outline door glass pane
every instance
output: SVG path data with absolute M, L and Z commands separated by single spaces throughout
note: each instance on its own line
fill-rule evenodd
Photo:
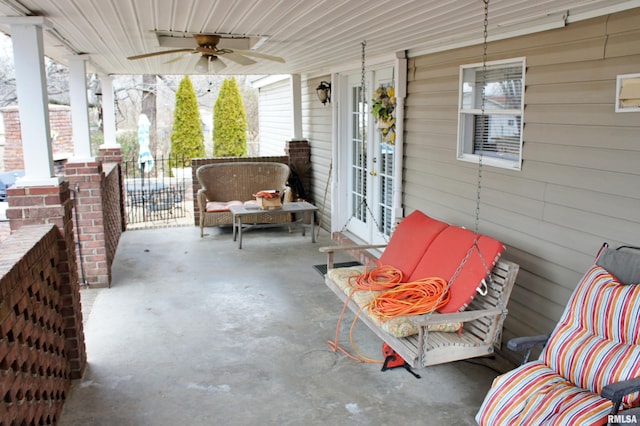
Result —
M 352 150 L 352 185 L 351 192 L 352 216 L 363 222 L 367 222 L 366 205 L 366 200 L 367 176 L 366 172 L 367 160 L 367 148 L 365 144 L 366 137 L 367 115 L 365 112 L 367 107 L 365 102 L 363 106 L 360 87 L 352 87 L 352 102 L 351 106 L 352 126 L 351 144 Z
M 380 144 L 380 170 L 379 174 L 380 182 L 380 197 L 379 212 L 380 222 L 378 231 L 387 236 L 391 236 L 392 223 L 393 189 L 394 145 L 388 144 L 384 142 Z

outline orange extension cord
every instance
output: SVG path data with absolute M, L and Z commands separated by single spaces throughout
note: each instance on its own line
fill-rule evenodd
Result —
M 375 297 L 369 306 L 370 312 L 376 315 L 383 321 L 387 321 L 398 316 L 407 315 L 417 315 L 430 313 L 446 305 L 450 298 L 450 293 L 448 292 L 446 280 L 438 277 L 429 277 L 412 282 L 404 283 Z
M 363 309 L 368 308 L 375 315 L 379 316 L 382 321 L 387 321 L 398 316 L 425 314 L 440 308 L 449 302 L 449 294 L 446 281 L 442 278 L 434 277 L 422 279 L 414 282 L 402 283 L 403 273 L 392 266 L 380 265 L 370 270 L 368 264 L 364 273 L 353 277 L 355 282 L 340 314 L 336 327 L 335 341 L 328 341 L 329 347 L 335 352 L 339 350 L 348 357 L 359 362 L 383 363 L 383 360 L 372 359 L 363 355 L 358 349 L 353 339 L 353 329 Z M 338 344 L 340 325 L 349 302 L 356 291 L 366 291 L 384 291 L 374 298 L 371 303 L 362 307 L 356 314 L 350 328 L 350 342 L 358 356 L 354 356 Z
M 403 276 L 402 272 L 396 268 L 386 265 L 379 265 L 370 270 L 368 263 L 364 273 L 356 277 L 354 289 L 356 291 L 366 290 L 373 291 L 381 291 L 388 290 L 395 287 L 402 282 Z

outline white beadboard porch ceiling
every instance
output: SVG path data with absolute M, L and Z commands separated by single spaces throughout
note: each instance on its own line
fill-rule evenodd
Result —
M 346 63 L 359 63 L 362 41 L 366 40 L 367 57 L 391 55 L 398 51 L 421 52 L 445 49 L 481 40 L 483 24 L 483 0 L 112 0 L 0 0 L 0 16 L 43 16 L 53 27 L 45 31 L 45 54 L 66 65 L 68 55 L 83 53 L 90 55 L 89 71 L 111 74 L 196 74 L 194 67 L 200 54 L 188 55 L 180 61 L 166 63 L 179 54 L 160 56 L 133 61 L 127 60 L 128 56 L 170 49 L 159 45 L 158 31 L 171 33 L 177 42 L 196 48 L 195 40 L 183 33 L 209 33 L 254 36 L 265 41 L 256 47 L 256 52 L 283 57 L 287 62 L 283 64 L 261 59 L 255 65 L 241 66 L 227 60 L 223 74 L 245 74 L 322 73 Z M 489 35 L 495 38 L 508 33 L 521 34 L 554 25 L 639 7 L 640 0 L 490 0 Z M 0 30 L 10 35 L 10 25 L 2 24 Z

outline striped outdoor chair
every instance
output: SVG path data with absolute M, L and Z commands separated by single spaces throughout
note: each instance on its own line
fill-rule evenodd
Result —
M 624 409 L 640 406 L 640 284 L 640 252 L 610 249 L 605 247 L 594 264 L 583 277 L 571 297 L 559 322 L 550 336 L 538 360 L 526 363 L 515 369 L 496 378 L 476 416 L 479 425 L 603 425 L 614 421 L 631 422 L 640 420 L 634 415 L 625 414 Z M 520 338 L 509 348 L 526 349 L 530 347 L 524 338 Z

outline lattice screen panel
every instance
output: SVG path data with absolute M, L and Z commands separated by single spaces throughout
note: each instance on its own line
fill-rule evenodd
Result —
M 56 270 L 58 260 L 55 233 L 49 233 L 46 237 L 48 244 L 41 245 L 42 249 L 31 250 L 3 279 L 0 288 L 0 382 L 1 412 L 0 425 L 32 425 L 53 424 L 57 422 L 70 386 L 70 366 L 65 354 L 64 322 L 62 313 L 63 297 L 60 292 L 60 280 Z

